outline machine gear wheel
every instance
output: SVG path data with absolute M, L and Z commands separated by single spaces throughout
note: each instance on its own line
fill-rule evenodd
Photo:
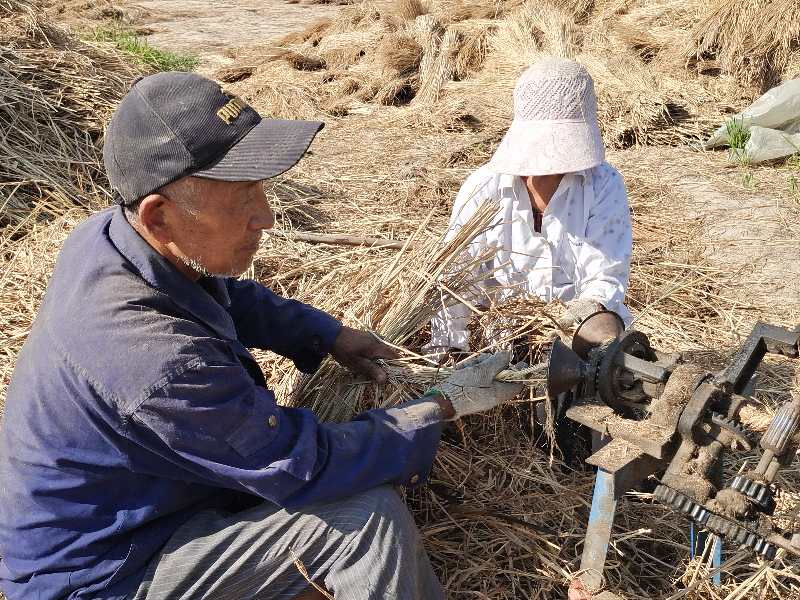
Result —
M 594 377 L 593 386 L 595 391 L 603 402 L 612 408 L 620 415 L 626 415 L 630 409 L 627 403 L 641 401 L 645 396 L 640 389 L 625 389 L 620 383 L 618 375 L 621 369 L 616 363 L 617 356 L 624 354 L 629 354 L 637 358 L 653 362 L 658 358 L 655 352 L 650 346 L 647 336 L 637 330 L 630 330 L 625 332 L 618 338 L 612 341 L 593 357 L 591 367 Z
M 770 561 L 776 556 L 777 548 L 762 536 L 734 522 L 712 512 L 686 495 L 663 484 L 659 484 L 654 492 L 654 496 L 657 501 L 682 514 L 716 534 L 741 546 L 746 546 Z
M 767 514 L 773 514 L 775 507 L 775 503 L 772 489 L 768 484 L 752 480 L 743 475 L 736 475 L 729 485 L 729 487 L 743 494 L 761 511 Z
M 657 501 L 682 514 L 700 525 L 705 525 L 711 513 L 703 505 L 696 502 L 688 496 L 663 484 L 659 484 L 655 489 L 654 496 Z
M 774 559 L 778 548 L 758 534 L 737 523 L 719 515 L 711 513 L 706 524 L 706 528 L 710 531 L 740 546 L 748 547 L 768 560 Z
M 741 423 L 722 414 L 717 412 L 711 412 L 711 419 L 712 423 L 729 432 L 743 446 L 746 451 L 750 451 L 753 447 L 753 443 L 747 431 Z

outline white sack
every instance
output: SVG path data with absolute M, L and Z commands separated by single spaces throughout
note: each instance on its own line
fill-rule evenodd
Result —
M 748 108 L 730 119 L 740 123 L 750 131 L 750 138 L 745 147 L 745 151 L 750 162 L 761 162 L 795 154 L 800 150 L 800 79 L 795 79 L 784 83 L 770 90 L 760 97 Z M 729 143 L 726 124 L 716 130 L 705 144 L 706 149 L 728 145 Z

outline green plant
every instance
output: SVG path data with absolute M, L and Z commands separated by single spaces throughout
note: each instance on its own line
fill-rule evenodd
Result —
M 734 118 L 727 121 L 725 125 L 730 148 L 744 150 L 745 147 L 750 137 L 749 127 L 745 125 L 743 116 L 738 120 Z
M 140 38 L 132 31 L 122 29 L 100 28 L 90 33 L 86 38 L 92 41 L 113 43 L 118 49 L 131 55 L 140 62 L 158 71 L 191 71 L 196 67 L 199 61 L 195 56 L 158 49 L 149 45 L 145 40 Z

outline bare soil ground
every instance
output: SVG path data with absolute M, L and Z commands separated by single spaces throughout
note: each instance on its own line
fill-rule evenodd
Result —
M 121 17 L 152 45 L 163 49 L 193 54 L 200 59 L 199 72 L 209 73 L 220 67 L 231 63 L 236 50 L 278 39 L 288 33 L 302 28 L 315 19 L 334 15 L 339 8 L 334 5 L 315 5 L 290 4 L 282 0 L 221 0 L 214 2 L 198 0 L 139 0 L 135 1 L 121 0 L 107 7 L 97 6 L 85 10 L 76 9 L 63 13 L 63 21 L 76 28 L 91 28 L 92 22 L 115 16 Z
M 145 10 L 141 25 L 153 30 L 146 38 L 151 45 L 168 49 L 192 53 L 200 57 L 202 72 L 232 63 L 231 50 L 265 43 L 305 26 L 314 19 L 332 15 L 338 8 L 332 6 L 291 4 L 273 0 L 246 0 L 211 2 L 192 0 L 177 2 L 170 0 L 146 0 L 135 3 Z

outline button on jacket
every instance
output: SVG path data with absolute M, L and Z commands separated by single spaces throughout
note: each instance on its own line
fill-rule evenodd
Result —
M 100 212 L 78 227 L 65 242 L 33 328 L 19 357 L 9 390 L 0 442 L 0 587 L 11 600 L 71 598 L 121 599 L 137 587 L 145 567 L 176 529 L 192 515 L 206 508 L 236 509 L 265 499 L 288 508 L 341 498 L 381 484 L 421 482 L 429 471 L 441 432 L 439 409 L 433 402 L 417 401 L 392 409 L 367 411 L 348 424 L 319 424 L 310 410 L 279 407 L 248 347 L 267 349 L 292 359 L 300 370 L 313 372 L 331 347 L 342 326 L 329 315 L 296 301 L 281 298 L 254 282 L 212 277 L 193 283 L 156 252 L 129 225 L 120 207 Z
M 499 301 L 518 294 L 530 294 L 547 302 L 557 299 L 567 301 L 576 298 L 592 299 L 619 313 L 629 325 L 632 317 L 623 303 L 629 280 L 632 239 L 630 212 L 623 180 L 617 171 L 606 162 L 594 168 L 564 175 L 543 215 L 541 233 L 535 231 L 533 210 L 523 178 L 494 172 L 487 166 L 480 167 L 463 184 L 454 204 L 446 239 L 451 239 L 483 203 L 490 200 L 498 203 L 498 217 L 494 225 L 478 236 L 467 250 L 474 259 L 486 254 L 486 249 L 496 249 L 495 257 L 476 268 L 475 278 L 480 282 L 469 298 L 480 305 L 488 298 Z M 466 326 L 471 312 L 461 303 L 444 308 L 433 321 L 431 347 L 469 349 L 469 338 Z

